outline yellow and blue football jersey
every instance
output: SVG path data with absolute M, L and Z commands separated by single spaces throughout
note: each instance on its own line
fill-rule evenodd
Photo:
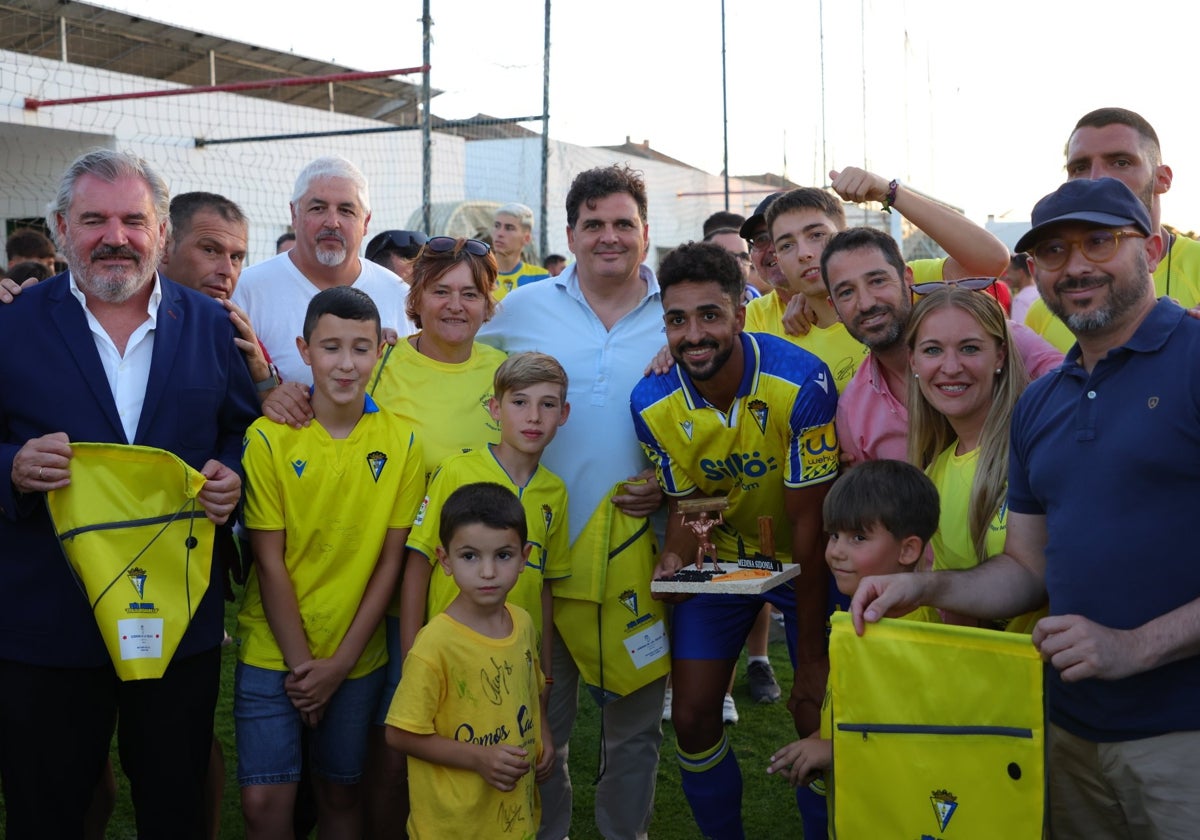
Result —
M 721 558 L 736 559 L 740 534 L 747 554 L 758 551 L 758 516 L 771 515 L 779 555 L 791 556 L 791 533 L 785 508 L 785 488 L 801 488 L 831 480 L 837 475 L 839 453 L 834 422 L 837 394 L 830 368 L 816 356 L 768 334 L 740 334 L 746 367 L 734 402 L 727 414 L 708 403 L 678 364 L 666 374 L 648 377 L 635 386 L 630 404 L 639 441 L 655 466 L 663 492 L 679 498 L 699 490 L 703 496 L 727 496 L 730 506 L 723 512 L 724 524 L 714 530 L 716 547 Z

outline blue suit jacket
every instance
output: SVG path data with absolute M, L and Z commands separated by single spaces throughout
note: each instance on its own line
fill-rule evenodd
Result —
M 69 570 L 51 524 L 42 494 L 18 495 L 10 480 L 14 457 L 25 441 L 54 432 L 65 432 L 71 441 L 131 443 L 169 450 L 198 470 L 208 459 L 218 459 L 241 474 L 240 457 L 244 430 L 260 412 L 255 390 L 243 358 L 233 341 L 234 332 L 225 310 L 210 298 L 162 278 L 150 374 L 135 440 L 127 440 L 82 306 L 70 292 L 68 275 L 62 274 L 26 289 L 14 303 L 0 307 L 0 659 L 60 667 L 88 667 L 106 664 L 108 657 L 87 600 Z M 175 655 L 186 656 L 220 644 L 223 611 L 220 578 L 214 569 L 212 583 Z

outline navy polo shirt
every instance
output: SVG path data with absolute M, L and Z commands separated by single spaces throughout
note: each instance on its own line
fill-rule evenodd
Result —
M 1046 580 L 1051 615 L 1079 614 L 1107 627 L 1129 630 L 1200 597 L 1200 547 L 1192 529 L 1200 512 L 1200 322 L 1165 297 L 1159 301 L 1126 344 L 1109 352 L 1090 374 L 1078 363 L 1079 348 L 1074 346 L 1061 367 L 1036 380 L 1019 399 L 1011 422 L 1009 510 L 1047 517 Z M 1047 666 L 1047 691 L 1051 721 L 1078 736 L 1094 741 L 1120 741 L 1200 728 L 1200 657 L 1193 657 L 1118 681 L 1088 680 L 1066 685 L 1053 667 Z

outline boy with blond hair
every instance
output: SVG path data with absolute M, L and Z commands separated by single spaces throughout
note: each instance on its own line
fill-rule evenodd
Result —
M 548 269 L 523 260 L 524 249 L 532 242 L 533 212 L 527 205 L 514 202 L 501 206 L 495 213 L 492 231 L 493 252 L 497 260 L 498 272 L 492 298 L 499 302 L 509 293 L 520 286 L 548 278 Z
M 436 564 L 437 528 L 441 507 L 452 492 L 467 483 L 484 481 L 498 483 L 516 494 L 525 510 L 531 551 L 526 572 L 517 583 L 509 599 L 531 614 L 540 643 L 542 669 L 549 674 L 553 616 L 549 581 L 569 575 L 568 551 L 567 494 L 563 480 L 540 464 L 541 455 L 568 417 L 567 375 L 555 358 L 544 353 L 528 352 L 510 355 L 496 370 L 489 410 L 501 431 L 501 442 L 447 458 L 439 467 L 432 478 L 407 544 L 408 553 L 401 593 L 401 649 L 406 655 L 425 620 L 443 611 L 459 593 L 452 577 L 432 574 Z

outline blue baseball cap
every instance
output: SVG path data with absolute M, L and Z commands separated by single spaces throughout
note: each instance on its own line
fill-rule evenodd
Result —
M 1033 227 L 1015 244 L 1018 252 L 1025 252 L 1037 242 L 1045 228 L 1064 221 L 1082 221 L 1110 227 L 1133 226 L 1148 237 L 1153 232 L 1151 218 L 1145 206 L 1126 185 L 1117 179 L 1107 177 L 1094 180 L 1079 179 L 1066 182 L 1054 192 L 1044 197 L 1034 206 L 1031 217 Z
M 749 240 L 755 228 L 761 223 L 765 222 L 765 214 L 767 210 L 779 197 L 783 195 L 783 192 L 776 192 L 769 195 L 760 202 L 756 208 L 754 214 L 747 218 L 740 228 L 739 233 L 743 239 Z

